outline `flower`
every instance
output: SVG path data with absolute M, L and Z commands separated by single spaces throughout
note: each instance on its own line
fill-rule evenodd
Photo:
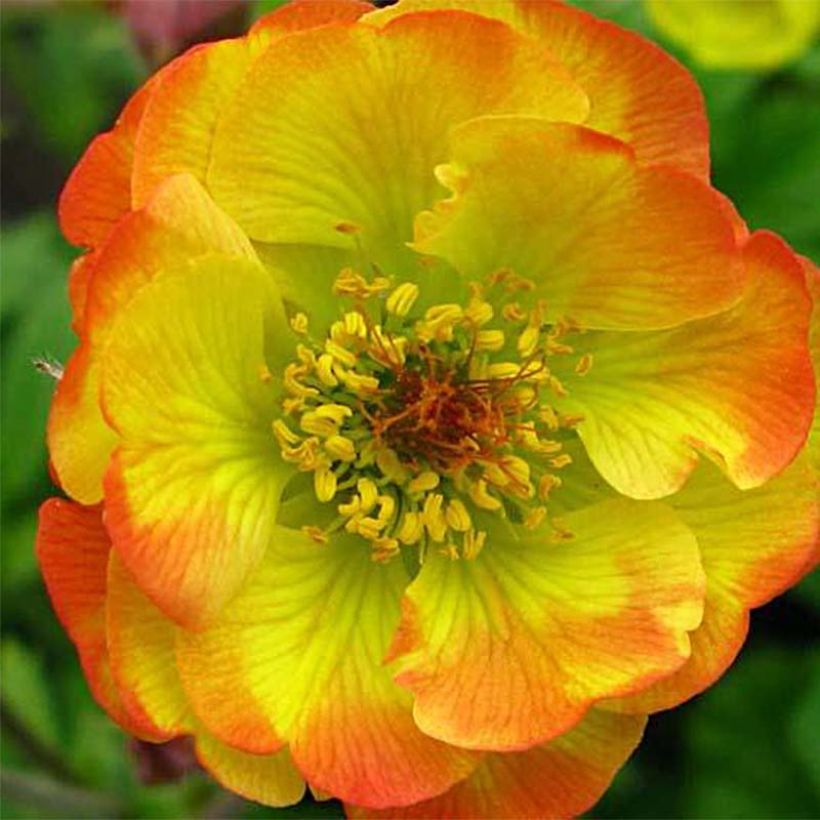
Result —
M 679 704 L 717 680 L 743 643 L 749 612 L 795 582 L 817 560 L 817 454 L 804 446 L 814 419 L 815 387 L 808 339 L 810 266 L 772 233 L 748 231 L 729 203 L 708 184 L 707 124 L 698 90 L 682 67 L 637 35 L 554 3 L 420 3 L 407 1 L 379 12 L 360 2 L 295 2 L 262 19 L 245 38 L 196 48 L 162 70 L 130 102 L 112 131 L 95 139 L 67 184 L 59 206 L 65 236 L 88 250 L 71 269 L 70 292 L 79 344 L 57 388 L 47 433 L 55 475 L 71 500 L 51 499 L 42 508 L 37 550 L 54 606 L 75 643 L 95 697 L 127 731 L 151 741 L 192 734 L 201 763 L 231 790 L 274 806 L 296 802 L 306 786 L 343 800 L 354 817 L 534 817 L 576 815 L 595 802 L 639 740 L 648 713 Z
M 760 0 L 754 3 L 741 0 L 646 0 L 646 8 L 658 31 L 691 54 L 694 59 L 705 67 L 719 69 L 775 69 L 798 58 L 812 45 L 820 29 L 820 2 L 816 0 Z

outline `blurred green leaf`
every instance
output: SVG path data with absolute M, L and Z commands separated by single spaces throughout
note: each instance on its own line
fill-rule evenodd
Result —
M 803 651 L 772 648 L 744 654 L 724 679 L 698 701 L 686 725 L 686 738 L 691 757 L 690 770 L 698 775 L 690 781 L 683 812 L 685 816 L 730 818 L 811 817 L 820 815 L 820 794 L 816 782 L 817 722 L 812 725 L 814 736 L 807 739 L 805 721 L 816 707 L 814 688 L 820 671 L 820 659 L 807 648 Z M 816 770 L 810 772 L 806 759 L 808 753 Z
M 50 356 L 65 361 L 75 343 L 69 327 L 70 315 L 66 292 L 66 276 L 72 253 L 59 236 L 53 219 L 38 215 L 24 221 L 4 228 L 2 232 L 2 332 L 3 342 L 2 361 L 4 384 L 0 405 L 4 503 L 8 504 L 25 495 L 27 489 L 42 483 L 46 475 L 47 459 L 44 441 L 45 421 L 55 383 L 34 369 L 32 361 L 35 357 Z
M 38 125 L 41 138 L 58 153 L 70 159 L 76 158 L 94 134 L 110 125 L 111 115 L 139 83 L 145 72 L 121 18 L 92 3 L 49 4 L 47 9 L 37 4 L 21 4 L 4 10 L 2 21 L 2 66 L 4 78 L 15 88 Z M 5 125 L 14 129 L 14 122 Z

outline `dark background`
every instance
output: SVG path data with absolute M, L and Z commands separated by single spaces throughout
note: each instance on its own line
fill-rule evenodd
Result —
M 65 362 L 72 348 L 65 274 L 74 253 L 59 236 L 55 221 L 55 197 L 89 139 L 110 126 L 121 105 L 151 70 L 195 40 L 242 32 L 249 20 L 278 3 L 215 0 L 185 4 L 164 0 L 149 13 L 147 2 L 75 2 L 5 2 L 2 11 L 2 325 L 2 644 L 2 816 L 10 818 L 73 817 L 341 817 L 339 804 L 306 801 L 290 810 L 275 810 L 247 803 L 217 788 L 204 774 L 189 771 L 190 752 L 184 745 L 159 751 L 130 743 L 91 701 L 73 650 L 53 615 L 38 574 L 32 548 L 39 502 L 52 493 L 47 473 L 43 433 L 52 384 L 31 366 L 34 357 L 50 356 Z M 791 818 L 820 816 L 820 585 L 817 573 L 780 599 L 753 614 L 751 637 L 739 660 L 716 687 L 681 708 L 652 718 L 642 747 L 592 814 L 596 817 Z M 707 98 L 713 134 L 714 182 L 732 198 L 752 227 L 769 227 L 781 233 L 801 253 L 820 259 L 820 47 L 816 46 L 790 65 L 765 73 L 695 71 Z M 651 28 L 639 0 L 600 0 L 582 4 L 667 44 Z

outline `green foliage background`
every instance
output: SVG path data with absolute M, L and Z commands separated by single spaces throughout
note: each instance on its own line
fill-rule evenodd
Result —
M 2 582 L 2 798 L 0 813 L 7 818 L 76 817 L 340 817 L 339 804 L 306 801 L 292 809 L 277 811 L 247 803 L 220 790 L 203 775 L 190 775 L 180 782 L 155 786 L 141 785 L 128 742 L 91 701 L 73 651 L 51 612 L 32 554 L 38 504 L 51 493 L 43 433 L 52 384 L 32 368 L 32 358 L 47 355 L 65 362 L 73 346 L 66 295 L 66 271 L 74 253 L 59 236 L 55 221 L 55 197 L 70 168 L 93 135 L 109 126 L 122 103 L 148 72 L 122 20 L 100 2 L 5 6 L 2 17 L 3 154 L 2 297 L 0 336 L 2 340 Z M 820 816 L 820 586 L 817 573 L 778 601 L 754 614 L 751 639 L 737 663 L 717 687 L 683 707 L 652 719 L 644 744 L 591 816 L 599 817 L 788 818 Z M 704 72 L 691 65 L 706 95 L 711 120 L 715 185 L 731 197 L 752 227 L 768 227 L 782 233 L 800 252 L 820 260 L 820 47 L 816 46 L 797 63 L 770 74 Z M 589 0 L 582 5 L 655 38 L 638 0 Z M 274 0 L 248 4 L 248 18 L 279 4 Z

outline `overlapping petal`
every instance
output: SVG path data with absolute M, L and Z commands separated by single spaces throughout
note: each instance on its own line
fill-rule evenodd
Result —
M 577 727 L 549 743 L 520 752 L 487 754 L 473 774 L 443 795 L 408 807 L 377 811 L 346 805 L 347 816 L 358 820 L 368 818 L 414 818 L 421 820 L 446 817 L 451 820 L 509 820 L 523 818 L 569 817 L 579 815 L 597 801 L 639 741 L 646 718 L 619 716 L 592 709 Z
M 200 763 L 225 787 L 249 799 L 273 806 L 287 806 L 298 802 L 304 794 L 305 784 L 294 766 L 287 749 L 274 754 L 254 755 L 227 746 L 200 729 L 195 735 L 195 750 Z
M 746 636 L 749 610 L 764 604 L 798 581 L 817 561 L 819 505 L 817 480 L 804 455 L 782 473 L 758 489 L 742 491 L 732 486 L 713 465 L 703 464 L 687 484 L 670 502 L 695 535 L 708 581 L 703 625 L 692 634 L 692 656 L 679 671 L 640 694 L 616 704 L 617 708 L 640 712 L 670 708 L 697 694 L 713 683 L 733 661 Z
M 627 145 L 591 130 L 566 124 L 548 124 L 533 118 L 480 118 L 453 130 L 451 162 L 438 173 L 454 195 L 417 219 L 415 248 L 419 251 L 443 257 L 468 278 L 477 278 L 507 267 L 536 283 L 535 295 L 546 299 L 549 320 L 569 316 L 588 328 L 631 330 L 668 327 L 727 308 L 741 295 L 744 281 L 729 210 L 720 196 L 700 181 L 669 168 L 639 166 Z
M 132 721 L 121 699 L 111 674 L 107 649 L 105 604 L 107 571 L 110 549 L 110 541 L 102 523 L 101 508 L 85 507 L 63 499 L 51 498 L 41 506 L 36 547 L 38 559 L 52 603 L 59 618 L 76 647 L 92 694 L 109 715 L 127 731 L 153 741 L 161 737 L 149 727 Z
M 207 256 L 143 287 L 122 311 L 106 345 L 103 370 L 103 404 L 107 420 L 121 438 L 105 479 L 107 525 L 116 549 L 141 586 L 165 613 L 188 626 L 201 624 L 213 617 L 238 589 L 269 546 L 280 492 L 289 470 L 281 460 L 269 426 L 277 411 L 277 393 L 268 380 L 265 341 L 268 332 L 287 338 L 286 326 L 265 327 L 277 315 L 276 295 L 265 273 L 253 263 Z
M 132 721 L 151 730 L 155 734 L 166 740 L 192 731 L 196 724 L 181 686 L 174 661 L 176 627 L 151 602 L 140 589 L 116 552 L 112 550 L 108 564 L 106 604 L 107 637 L 111 668 L 120 696 Z
M 407 577 L 401 563 L 375 564 L 356 538 L 319 545 L 300 532 L 280 528 L 252 581 L 208 631 L 182 633 L 178 656 L 185 680 L 216 672 L 223 691 L 233 691 L 238 680 L 249 686 L 259 706 L 282 738 L 288 742 L 295 764 L 312 785 L 357 804 L 380 807 L 410 804 L 438 794 L 470 773 L 480 759 L 475 754 L 448 746 L 424 735 L 413 722 L 410 695 L 395 684 L 382 661 L 399 617 L 399 601 Z
M 521 538 L 499 529 L 474 561 L 456 561 L 434 554 L 428 556 L 419 574 L 408 589 L 403 606 L 403 619 L 390 655 L 397 660 L 397 681 L 415 694 L 414 715 L 419 726 L 430 735 L 466 747 L 500 750 L 520 750 L 555 737 L 575 725 L 596 699 L 636 692 L 680 667 L 689 656 L 688 634 L 700 624 L 705 584 L 694 536 L 671 512 L 659 505 L 613 500 L 566 515 L 564 525 L 574 536 L 571 540 L 552 544 L 546 535 Z
M 83 316 L 79 347 L 72 356 L 58 385 L 49 418 L 48 441 L 52 462 L 61 484 L 72 497 L 86 504 L 98 503 L 102 497 L 102 478 L 116 438 L 104 420 L 99 405 L 100 351 L 106 343 L 111 326 L 122 309 L 146 282 L 208 253 L 220 253 L 228 258 L 256 259 L 250 243 L 233 223 L 214 206 L 198 183 L 189 175 L 180 175 L 167 180 L 144 209 L 130 214 L 119 223 L 104 245 L 82 264 L 83 277 L 88 273 L 87 294 L 83 299 Z
M 697 462 L 699 451 L 718 461 L 735 484 L 744 489 L 757 486 L 784 468 L 804 443 L 813 417 L 815 386 L 806 343 L 810 306 L 799 261 L 781 240 L 762 231 L 752 238 L 743 252 L 751 282 L 742 300 L 733 308 L 714 317 L 660 333 L 587 334 L 580 343 L 594 355 L 594 366 L 586 378 L 574 380 L 565 407 L 584 416 L 578 431 L 596 468 L 620 493 L 639 498 L 662 497 L 680 488 Z
M 430 203 L 439 189 L 431 169 L 445 159 L 449 127 L 478 114 L 523 113 L 578 123 L 587 115 L 587 98 L 560 65 L 543 50 L 502 23 L 462 12 L 408 14 L 380 29 L 367 26 L 329 26 L 284 37 L 255 61 L 218 123 L 207 182 L 217 202 L 243 226 L 254 240 L 350 247 L 351 237 L 337 226 L 357 227 L 359 239 L 377 261 L 381 252 L 389 254 L 411 237 L 414 213 Z
M 420 9 L 463 9 L 504 20 L 523 33 L 535 38 L 571 72 L 590 99 L 590 112 L 585 124 L 601 132 L 610 134 L 631 145 L 642 162 L 670 164 L 708 181 L 709 173 L 708 123 L 701 93 L 691 75 L 678 63 L 654 44 L 639 35 L 566 4 L 552 0 L 401 0 L 397 4 L 369 15 L 365 22 L 378 25 Z

